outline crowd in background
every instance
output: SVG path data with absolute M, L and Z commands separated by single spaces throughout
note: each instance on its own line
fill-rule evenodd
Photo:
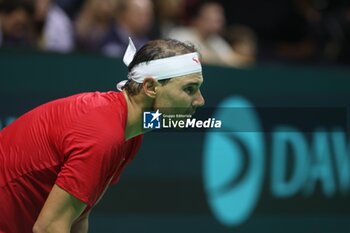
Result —
M 260 62 L 278 61 L 317 64 L 350 64 L 350 0 L 271 0 L 267 1 L 255 0 L 136 0 L 0 0 L 0 47 L 26 47 L 63 53 L 78 52 L 96 53 L 114 57 L 121 57 L 126 49 L 130 35 L 138 49 L 149 40 L 159 38 L 170 38 L 192 42 L 201 52 L 203 62 L 210 64 L 237 67 L 248 67 Z

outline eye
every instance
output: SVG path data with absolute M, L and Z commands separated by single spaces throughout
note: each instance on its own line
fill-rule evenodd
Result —
M 187 94 L 192 95 L 196 92 L 196 88 L 193 86 L 188 86 L 184 88 L 184 90 Z

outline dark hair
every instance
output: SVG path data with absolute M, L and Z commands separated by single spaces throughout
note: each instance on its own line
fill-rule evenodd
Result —
M 209 5 L 218 5 L 222 6 L 222 3 L 218 0 L 200 0 L 202 1 L 195 2 L 188 6 L 186 10 L 187 10 L 189 17 L 190 15 L 189 19 L 192 20 L 196 19 L 201 16 L 203 8 Z
M 188 43 L 181 42 L 177 40 L 171 39 L 161 39 L 159 40 L 155 40 L 147 42 L 141 49 L 137 51 L 134 58 L 128 67 L 128 72 L 131 72 L 134 67 L 139 64 L 144 62 L 148 62 L 153 60 L 175 56 L 177 55 L 181 55 L 189 53 L 197 52 L 197 49 L 192 44 Z M 129 95 L 135 95 L 139 93 L 142 88 L 142 84 L 137 83 L 133 80 L 129 80 L 122 89 L 125 89 Z M 165 80 L 159 81 L 164 86 L 171 78 Z
M 34 13 L 34 7 L 32 3 L 28 0 L 0 0 L 0 13 L 10 14 L 11 13 L 19 9 L 21 9 L 25 11 L 28 15 L 32 16 Z

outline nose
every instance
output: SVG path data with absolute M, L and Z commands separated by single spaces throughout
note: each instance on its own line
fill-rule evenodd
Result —
M 200 91 L 198 91 L 195 96 L 193 103 L 192 101 L 192 106 L 198 108 L 196 107 L 200 107 L 204 105 L 205 103 L 204 97 L 202 95 Z

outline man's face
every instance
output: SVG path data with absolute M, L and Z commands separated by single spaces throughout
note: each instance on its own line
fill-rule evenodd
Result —
M 224 9 L 218 4 L 214 3 L 210 3 L 206 5 L 205 5 L 201 11 L 201 13 L 198 19 L 198 25 L 201 29 L 203 31 L 208 34 L 215 34 L 219 33 L 223 30 L 225 23 Z
M 22 9 L 18 9 L 9 14 L 5 15 L 1 18 L 3 22 L 2 26 L 3 28 L 4 34 L 9 37 L 18 39 L 24 36 L 29 27 L 29 22 L 28 24 L 29 19 L 29 15 Z
M 130 29 L 133 35 L 139 36 L 143 36 L 148 33 L 151 28 L 153 24 L 153 8 L 152 1 L 148 0 L 134 0 L 129 2 L 129 7 L 127 12 L 125 12 L 125 18 L 128 23 L 129 31 Z
M 197 73 L 193 74 L 180 77 L 171 79 L 168 83 L 162 86 L 158 86 L 156 92 L 157 93 L 154 104 L 154 109 L 160 109 L 162 113 L 171 114 L 192 114 L 195 112 L 196 108 L 204 105 L 204 99 L 200 91 L 200 87 L 203 82 L 203 78 L 201 73 Z

